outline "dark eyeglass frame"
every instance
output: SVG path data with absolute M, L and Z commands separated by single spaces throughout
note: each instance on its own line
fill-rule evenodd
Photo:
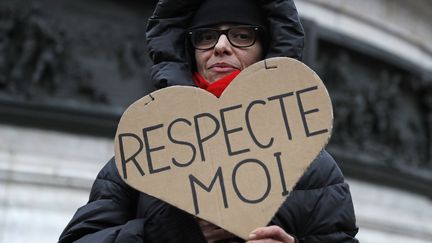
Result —
M 202 50 L 209 50 L 214 48 L 218 42 L 218 39 L 219 41 L 221 35 L 224 34 L 227 38 L 230 44 L 235 47 L 240 48 L 244 48 L 252 46 L 256 43 L 258 32 L 262 29 L 258 26 L 248 25 L 237 25 L 223 30 L 212 28 L 202 28 L 192 29 L 188 31 L 189 38 L 192 45 L 195 49 Z M 254 34 L 254 39 L 252 43 L 248 45 L 238 45 L 232 42 L 230 38 L 229 32 L 234 29 L 238 29 L 239 28 L 249 28 L 254 31 L 255 35 Z M 204 30 L 208 30 L 216 32 L 218 35 L 215 42 L 211 47 L 207 48 L 199 48 L 195 45 L 193 35 L 198 32 L 195 31 L 202 31 Z

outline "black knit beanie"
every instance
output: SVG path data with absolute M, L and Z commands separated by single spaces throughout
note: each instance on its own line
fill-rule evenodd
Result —
M 267 26 L 266 21 L 263 10 L 261 8 L 258 4 L 256 0 L 205 0 L 201 5 L 197 11 L 192 21 L 190 28 L 191 29 L 210 26 L 214 25 L 227 23 L 240 24 L 254 25 L 259 26 L 265 30 Z

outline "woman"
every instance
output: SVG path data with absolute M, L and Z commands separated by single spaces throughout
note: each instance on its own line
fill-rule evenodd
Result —
M 268 57 L 279 56 L 287 56 L 300 59 L 303 46 L 303 32 L 293 0 L 263 0 L 259 1 L 243 0 L 207 0 L 203 2 L 199 0 L 160 0 L 148 24 L 147 35 L 149 52 L 154 64 L 152 68 L 152 78 L 161 87 L 178 84 L 187 85 L 196 85 L 218 96 L 229 83 L 240 71 L 253 63 Z M 112 159 L 100 172 L 93 186 L 88 204 L 79 209 L 60 237 L 60 242 L 242 242 L 229 233 L 203 220 L 198 219 L 157 199 L 132 189 L 121 180 Z M 251 232 L 249 242 L 357 242 L 355 236 L 357 230 L 349 188 L 335 162 L 326 151 L 322 151 L 303 176 L 267 227 L 263 227 Z

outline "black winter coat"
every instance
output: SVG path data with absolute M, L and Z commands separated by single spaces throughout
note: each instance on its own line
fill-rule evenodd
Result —
M 157 242 L 201 243 L 205 240 L 193 216 L 188 214 L 144 193 L 139 192 L 125 184 L 118 173 L 113 159 L 111 159 L 98 175 L 91 190 L 89 202 L 78 210 L 61 235 L 58 242 L 96 242 L 100 243 L 123 242 L 127 243 L 142 242 L 148 243 Z M 270 223 L 280 226 L 288 233 L 296 237 L 299 242 L 359 242 L 354 238 L 358 230 L 355 223 L 355 217 L 349 187 L 344 181 L 343 175 L 334 160 L 326 151 L 322 151 L 302 177 Z M 152 68 L 152 79 L 161 87 L 177 84 L 192 85 L 190 57 L 187 53 L 184 34 L 192 14 L 202 0 L 160 0 L 148 23 L 147 36 L 149 52 L 154 64 Z M 259 0 L 267 14 L 269 22 L 269 35 L 271 40 L 265 57 L 286 56 L 300 59 L 303 46 L 303 30 L 299 21 L 296 9 L 292 0 Z
M 204 243 L 205 241 L 195 220 L 192 216 L 144 193 L 140 193 L 125 184 L 119 176 L 113 158 L 102 170 L 97 177 L 92 188 L 88 204 L 79 209 L 60 237 L 60 242 L 71 242 L 88 243 L 92 242 L 109 243 L 113 242 L 120 243 L 126 242 L 135 243 L 167 242 L 190 243 Z M 323 150 L 303 176 L 270 223 L 280 226 L 288 233 L 296 237 L 298 241 L 311 243 L 318 242 L 326 243 L 335 242 L 358 242 L 354 237 L 357 232 L 353 207 L 350 194 L 349 187 L 344 181 L 342 174 L 332 157 Z

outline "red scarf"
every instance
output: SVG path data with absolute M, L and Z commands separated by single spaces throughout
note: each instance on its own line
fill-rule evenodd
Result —
M 236 70 L 234 71 L 228 75 L 212 83 L 209 82 L 197 72 L 194 73 L 193 78 L 194 81 L 196 86 L 205 90 L 213 94 L 217 97 L 218 97 L 218 99 L 225 89 L 231 82 L 240 72 L 240 70 Z

